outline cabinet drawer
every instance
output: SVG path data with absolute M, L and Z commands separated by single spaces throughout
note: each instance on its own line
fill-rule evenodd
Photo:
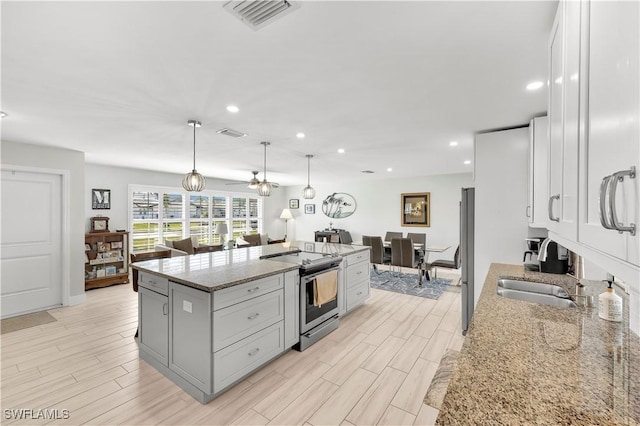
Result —
M 278 290 L 213 312 L 213 352 L 217 351 L 234 343 L 260 330 L 277 322 L 282 321 L 284 317 L 283 312 L 284 307 L 283 302 L 283 290 Z
M 362 281 L 354 285 L 347 290 L 346 310 L 349 311 L 355 307 L 363 303 L 369 296 L 369 280 L 365 281 Z
M 213 303 L 213 307 L 214 311 L 220 309 L 239 303 L 273 291 L 279 289 L 283 288 L 283 274 L 278 274 L 273 276 L 264 278 L 224 289 L 214 292 Z
M 279 322 L 230 346 L 219 351 L 214 354 L 214 392 L 217 393 L 251 372 L 258 367 L 284 351 L 284 334 L 283 323 Z
M 358 253 L 347 256 L 346 259 L 347 266 L 350 266 L 355 264 L 366 260 L 368 261 L 370 258 L 370 254 L 368 250 L 367 251 L 363 251 Z
M 347 288 L 349 288 L 354 284 L 358 283 L 364 280 L 369 280 L 369 261 L 365 262 L 361 262 L 354 265 L 349 265 L 346 271 L 347 277 L 346 275 Z
M 168 295 L 168 279 L 163 277 L 141 271 L 139 271 L 138 278 L 138 285 L 146 288 L 160 293 L 164 295 Z

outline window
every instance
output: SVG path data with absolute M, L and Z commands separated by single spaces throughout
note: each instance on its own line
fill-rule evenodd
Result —
M 157 244 L 162 244 L 167 240 L 178 240 L 195 235 L 201 245 L 221 244 L 221 236 L 215 233 L 217 223 L 226 223 L 231 236 L 225 234 L 225 240 L 232 239 L 248 234 L 260 233 L 263 225 L 262 208 L 262 199 L 252 194 L 227 194 L 220 191 L 205 191 L 195 194 L 174 188 L 151 188 L 131 185 L 130 224 L 132 230 L 132 252 L 148 251 L 153 250 Z

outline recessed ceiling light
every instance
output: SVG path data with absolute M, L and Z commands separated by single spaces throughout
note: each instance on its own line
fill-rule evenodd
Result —
M 458 145 L 458 142 L 456 141 L 452 141 L 449 143 L 450 144 L 448 145 L 453 147 Z
M 298 132 L 296 135 L 296 136 L 298 139 L 302 139 L 305 138 L 305 133 L 301 132 Z
M 2 111 L 0 111 L 0 118 L 3 118 L 7 116 L 8 114 L 6 112 Z
M 339 150 L 338 148 L 338 153 L 342 153 L 341 154 L 345 152 L 346 151 L 342 148 L 340 148 Z
M 391 168 L 387 168 L 387 171 L 390 172 L 394 169 Z
M 469 160 L 465 160 L 464 163 L 466 165 L 470 165 L 471 163 L 471 161 Z
M 543 87 L 544 83 L 541 81 L 535 81 L 528 84 L 527 83 L 526 89 L 531 91 L 533 90 L 537 90 Z
M 236 113 L 239 112 L 239 108 L 235 105 L 228 105 L 226 108 L 227 111 L 232 113 Z

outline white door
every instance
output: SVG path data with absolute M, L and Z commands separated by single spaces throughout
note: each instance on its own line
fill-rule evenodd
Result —
M 62 176 L 54 174 L 18 171 L 3 169 L 1 191 L 1 226 L 2 234 L 0 259 L 1 273 L 0 295 L 1 303 L 1 317 L 5 318 L 24 313 L 36 311 L 62 304 L 61 234 L 62 218 Z

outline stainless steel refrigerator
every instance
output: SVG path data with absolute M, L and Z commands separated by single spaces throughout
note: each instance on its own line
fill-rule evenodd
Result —
M 462 330 L 462 334 L 466 335 L 474 310 L 474 244 L 475 188 L 462 188 L 461 194 L 460 211 L 460 245 L 461 267 L 461 312 L 462 318 L 461 322 Z

